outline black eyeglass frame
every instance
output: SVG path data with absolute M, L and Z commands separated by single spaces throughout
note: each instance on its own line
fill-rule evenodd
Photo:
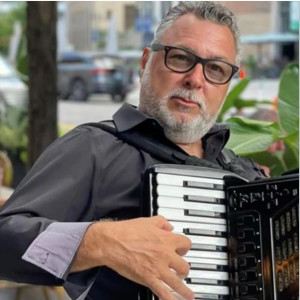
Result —
M 151 50 L 156 52 L 157 51 L 163 50 L 165 51 L 164 62 L 166 67 L 170 70 L 177 73 L 186 73 L 190 71 L 199 63 L 203 66 L 203 74 L 206 80 L 211 83 L 219 85 L 222 85 L 228 83 L 234 75 L 239 69 L 239 67 L 219 59 L 206 59 L 196 55 L 192 52 L 186 49 L 180 47 L 164 45 L 163 44 L 155 43 L 150 46 Z M 173 49 L 176 49 L 184 51 L 194 56 L 195 57 L 195 61 L 193 65 L 188 69 L 184 71 L 180 71 L 174 70 L 168 66 L 167 62 L 167 58 L 168 52 Z M 205 73 L 205 66 L 208 62 L 212 62 L 210 61 L 218 61 L 224 63 L 232 68 L 232 72 L 228 79 L 224 82 L 220 83 L 216 82 L 213 81 L 208 78 L 207 77 Z

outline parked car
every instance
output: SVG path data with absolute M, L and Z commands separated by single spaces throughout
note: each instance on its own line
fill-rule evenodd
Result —
M 25 83 L 21 80 L 21 76 L 11 64 L 0 54 L 0 114 L 3 113 L 7 106 L 15 106 L 19 108 L 26 109 L 28 102 L 28 89 Z
M 124 101 L 130 89 L 130 72 L 121 64 L 123 63 L 121 58 L 97 54 L 87 54 L 75 52 L 70 52 L 68 53 L 63 53 L 58 60 L 58 91 L 60 99 L 68 99 L 80 101 L 86 101 L 90 95 L 94 93 L 98 94 L 109 93 L 113 101 Z

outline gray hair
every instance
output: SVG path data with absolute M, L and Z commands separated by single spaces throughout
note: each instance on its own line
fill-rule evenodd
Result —
M 150 44 L 159 43 L 163 35 L 167 29 L 169 29 L 175 20 L 184 15 L 190 13 L 194 14 L 197 18 L 215 23 L 220 25 L 227 26 L 231 31 L 233 35 L 235 42 L 236 53 L 237 53 L 236 59 L 236 63 L 239 64 L 241 57 L 240 34 L 237 25 L 236 18 L 230 10 L 223 6 L 219 4 L 209 1 L 184 1 L 171 8 L 161 21 L 158 27 L 155 35 L 153 40 Z

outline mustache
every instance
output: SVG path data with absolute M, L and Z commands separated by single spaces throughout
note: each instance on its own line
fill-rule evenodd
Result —
M 182 89 L 175 89 L 177 90 L 170 91 L 166 96 L 167 99 L 169 99 L 173 97 L 177 97 L 189 100 L 199 105 L 201 109 L 206 109 L 206 107 L 205 103 L 202 98 L 193 91 L 192 90 Z

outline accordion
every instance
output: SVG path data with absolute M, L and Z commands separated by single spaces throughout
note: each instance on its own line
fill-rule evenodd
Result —
M 150 168 L 144 175 L 144 184 L 142 206 L 142 212 L 143 216 L 163 215 L 174 227 L 174 232 L 185 235 L 191 239 L 192 245 L 190 251 L 183 257 L 190 265 L 190 272 L 184 283 L 195 293 L 195 299 L 215 299 L 222 300 L 229 299 L 252 300 L 298 300 L 299 284 L 299 256 L 298 252 L 299 244 L 299 219 L 298 215 L 299 205 L 299 174 L 292 174 L 250 182 L 231 172 L 200 167 L 176 165 L 157 165 Z M 141 293 L 141 300 L 159 299 L 146 288 Z

